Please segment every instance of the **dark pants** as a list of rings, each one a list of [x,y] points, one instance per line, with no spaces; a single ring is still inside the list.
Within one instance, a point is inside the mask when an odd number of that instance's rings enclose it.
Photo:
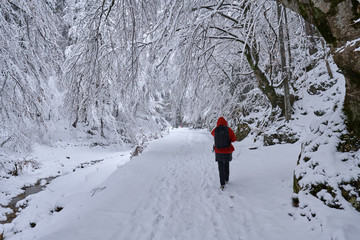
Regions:
[[[225,185],[225,182],[229,181],[229,172],[230,174],[229,167],[229,163],[232,159],[232,154],[222,154],[216,153],[216,160],[218,163],[219,175],[220,179],[220,183],[221,185]]]
[[[220,183],[221,185],[225,185],[225,182],[229,181],[229,161],[218,161],[218,167],[219,171]]]

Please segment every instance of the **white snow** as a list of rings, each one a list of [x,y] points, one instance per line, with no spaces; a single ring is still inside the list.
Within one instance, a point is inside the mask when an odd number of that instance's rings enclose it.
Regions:
[[[160,239],[242,239],[246,240],[313,239],[320,239],[356,240],[360,233],[360,214],[353,209],[340,210],[328,208],[319,200],[313,197],[309,197],[316,209],[316,217],[310,220],[293,213],[302,209],[292,207],[292,186],[293,174],[300,149],[300,143],[278,145],[249,150],[253,143],[248,139],[235,143],[235,150],[230,167],[230,182],[225,191],[220,191],[217,165],[211,152],[213,140],[209,132],[205,130],[174,129],[167,136],[150,142],[142,154],[130,160],[129,152],[107,151],[101,148],[89,148],[87,154],[84,146],[81,153],[75,148],[64,148],[73,161],[80,158],[89,160],[104,159],[104,161],[78,169],[74,173],[71,166],[65,174],[55,179],[40,193],[29,196],[26,200],[28,205],[12,223],[1,225],[6,240],[55,239],[77,240],[102,239]],[[48,156],[58,157],[65,156],[57,147]],[[37,149],[34,154],[44,153],[45,149]],[[34,228],[30,228],[30,223],[37,223]],[[54,211],[58,207],[62,207],[61,212]]]
[[[346,48],[351,47],[357,44],[360,40],[360,38],[355,39],[350,41],[346,41],[348,42],[344,45],[346,46],[343,46],[337,49],[336,52],[343,52]],[[354,51],[360,51],[360,47],[356,47],[358,48],[354,49]]]

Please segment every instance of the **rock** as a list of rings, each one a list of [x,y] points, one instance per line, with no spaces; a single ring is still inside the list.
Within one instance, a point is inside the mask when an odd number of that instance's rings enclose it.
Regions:
[[[291,0],[279,0],[282,4],[301,15],[306,20],[312,23],[319,31],[329,45],[335,62],[341,70],[345,77],[346,81],[346,93],[344,105],[348,130],[358,137],[360,136],[360,104],[360,51],[358,50],[360,47],[360,22],[355,22],[355,20],[360,19],[360,2],[351,0],[334,1],[324,0],[295,1]]]
[[[246,123],[240,123],[240,125],[239,123],[235,132],[236,137],[238,141],[240,141],[247,137],[251,130],[248,124]]]
[[[342,182],[339,187],[341,191],[342,196],[358,211],[360,212],[360,203],[357,198],[357,197],[360,193],[360,178],[356,179],[346,182]]]
[[[351,134],[343,134],[340,136],[340,140],[342,140],[338,143],[337,150],[340,152],[355,152],[360,150],[360,139],[359,139]]]
[[[321,116],[325,115],[326,112],[323,110],[318,110],[314,111],[314,113],[315,115],[320,117]]]
[[[318,84],[312,84],[307,91],[310,95],[317,95],[324,91],[325,91],[329,89],[337,83],[337,81],[335,80],[327,82],[321,82]]]
[[[346,92],[343,109],[346,116],[345,122],[348,130],[348,134],[343,134],[340,138],[341,142],[337,145],[337,150],[341,152],[346,152],[359,151],[360,147],[360,116],[360,40],[360,22],[355,20],[360,19],[360,2],[353,0],[330,1],[328,0],[279,0],[282,4],[301,15],[306,20],[312,23],[319,31],[329,45],[335,62],[344,75],[346,82]],[[350,195],[350,191],[343,187],[339,186],[343,196],[356,210],[360,211],[360,202],[355,195],[360,194],[359,179],[355,179],[352,185],[350,182],[346,185],[351,185],[356,194]],[[316,193],[322,190],[326,190],[329,194],[333,195],[334,193],[329,187],[329,183],[324,183],[321,185],[313,185],[310,190],[315,197],[318,197]],[[328,206],[338,208],[338,204],[335,202],[330,203],[325,201]],[[310,94],[318,94],[317,89],[313,88],[308,90]],[[294,179],[294,185],[298,183],[300,179]],[[302,191],[302,189],[294,188],[294,192]]]
[[[264,134],[264,146],[268,146],[277,144],[292,143],[290,144],[297,142],[299,138],[298,137],[295,133],[285,133],[279,134],[275,133],[277,134],[273,134],[267,135],[269,134]]]
[[[263,137],[264,142],[264,146],[268,146],[278,144],[291,143],[291,144],[296,142],[300,139],[299,138],[298,134],[294,133],[290,128],[283,126],[282,126],[277,129],[276,133],[270,134],[264,134]]]

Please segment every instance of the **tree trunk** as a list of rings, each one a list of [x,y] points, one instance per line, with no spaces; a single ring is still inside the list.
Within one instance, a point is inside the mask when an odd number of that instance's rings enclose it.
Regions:
[[[279,98],[275,91],[275,89],[270,84],[266,76],[261,70],[258,66],[256,62],[252,57],[249,45],[246,45],[245,50],[245,55],[247,60],[257,79],[259,89],[267,96],[273,108],[277,106],[279,106]]]
[[[277,10],[279,26],[279,44],[281,59],[281,74],[282,84],[284,88],[284,115],[287,122],[290,120],[291,116],[290,94],[289,89],[289,81],[288,76],[289,76],[286,65],[286,61],[284,41],[283,21],[282,18],[282,7],[278,2],[277,6]]]
[[[314,35],[315,35],[315,33],[313,25],[307,21],[305,21],[305,32],[309,40],[310,44],[308,47],[309,51],[310,56],[311,55],[315,54],[318,50],[316,47],[316,43]]]
[[[324,58],[326,66],[329,76],[332,80],[333,77],[333,74],[329,63],[328,60],[328,58],[329,54],[323,41],[321,41],[322,43],[322,45],[324,53]]]
[[[100,123],[101,137],[105,138],[104,129],[104,123],[102,118],[101,117]]]
[[[288,79],[291,80],[292,78],[292,70],[293,72],[292,61],[291,49],[290,42],[289,29],[288,25],[289,26],[287,18],[287,12],[285,7],[284,12],[285,27],[286,33],[287,48],[288,52],[288,70],[287,68],[288,75]]]

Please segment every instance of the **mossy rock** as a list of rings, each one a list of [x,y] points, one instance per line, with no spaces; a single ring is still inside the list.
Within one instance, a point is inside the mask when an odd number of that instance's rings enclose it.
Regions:
[[[357,202],[357,197],[354,195],[350,195],[350,192],[345,190],[346,189],[340,188],[342,193],[342,195],[354,208],[358,211],[360,211],[360,203],[358,200]]]
[[[339,186],[339,188],[344,199],[350,203],[356,210],[360,212],[360,203],[358,200],[357,195],[360,195],[360,177],[358,180],[354,180],[347,182],[342,182]],[[336,196],[335,190],[330,186],[326,183],[317,183],[319,184],[314,184],[308,189],[311,195],[312,195],[317,198],[318,198],[317,194],[322,190],[326,190],[334,199],[334,200],[330,202],[323,200],[325,199],[319,199],[322,201],[328,206],[332,208],[341,209],[343,209],[341,205],[335,200]],[[299,177],[298,179],[294,173],[293,178],[293,190],[295,194],[299,193],[303,188],[300,186],[299,181],[303,178]],[[353,187],[353,188],[349,190],[345,190],[345,185],[349,185]],[[296,200],[296,205],[300,204],[299,203],[299,199],[295,198],[297,199],[293,199],[293,203],[294,205],[294,200]]]
[[[247,137],[251,130],[248,124],[246,123],[240,123],[242,124],[238,124],[235,134],[238,141],[240,141]]]
[[[325,183],[319,183],[315,185],[311,185],[310,193],[314,196],[317,197],[317,192],[318,194],[321,190],[325,190],[333,197],[335,197],[334,189],[330,186]]]
[[[338,209],[343,209],[341,205],[339,204],[337,200],[335,200],[336,195],[334,189],[326,183],[319,183],[315,185],[311,185],[310,192],[310,194],[324,202],[328,207]],[[324,199],[320,198],[319,199],[317,195],[321,190],[326,190],[333,198],[333,200],[331,201],[327,201]]]
[[[337,150],[340,152],[355,152],[359,150],[360,150],[360,139],[355,136],[351,134],[344,134],[340,136],[340,141],[337,147]]]
[[[308,88],[307,92],[311,95],[317,95],[321,93],[322,92],[326,91],[335,85],[338,82],[335,80],[327,82],[322,82],[318,84],[313,84]]]
[[[277,133],[273,134],[264,134],[264,146],[269,146],[277,144],[290,143],[292,144],[293,143],[297,142],[299,138],[298,137],[296,133]]]
[[[360,211],[360,203],[357,199],[357,198],[356,194],[360,194],[360,179],[356,180],[353,180],[349,182],[344,182],[340,184],[343,185],[339,187],[344,198],[346,200],[358,211]],[[351,190],[345,190],[343,186],[345,185],[350,185],[354,188]]]
[[[346,125],[349,132],[350,133],[355,137],[360,138],[360,99],[359,95],[360,91],[360,87],[359,90],[352,93],[352,96],[346,95],[345,98],[343,109],[343,111],[346,117],[345,122]]]
[[[300,14],[306,19],[310,20],[318,29],[327,42],[333,45],[334,46],[336,46],[336,39],[332,34],[331,29],[328,22],[327,21],[327,17],[325,13],[324,13],[314,6],[313,2],[310,1],[306,2],[298,1]]]
[[[327,89],[320,88],[313,84],[314,85],[311,85],[307,91],[310,95],[315,95],[320,94],[320,91],[324,91]]]

